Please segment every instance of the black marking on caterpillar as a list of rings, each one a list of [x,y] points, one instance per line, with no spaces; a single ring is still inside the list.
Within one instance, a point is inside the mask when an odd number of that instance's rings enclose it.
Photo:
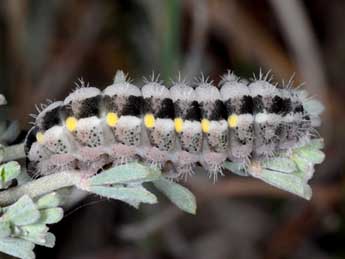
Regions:
[[[102,91],[83,83],[62,102],[54,102],[43,108],[36,117],[33,128],[28,134],[25,145],[29,160],[29,169],[34,175],[47,174],[72,169],[80,169],[92,174],[109,164],[117,165],[140,159],[151,165],[162,167],[167,162],[172,162],[179,177],[191,174],[195,165],[200,164],[209,171],[212,177],[222,173],[223,163],[228,160],[247,164],[252,159],[258,160],[289,152],[293,148],[306,144],[313,137],[314,127],[319,125],[320,110],[315,110],[307,104],[309,99],[304,91],[291,89],[291,81],[287,87],[276,87],[268,79],[269,73],[249,82],[240,79],[230,72],[222,78],[219,88],[203,78],[197,83],[195,88],[180,80],[169,89],[157,79],[147,80],[141,89],[129,82],[120,70],[115,76],[114,83]]]

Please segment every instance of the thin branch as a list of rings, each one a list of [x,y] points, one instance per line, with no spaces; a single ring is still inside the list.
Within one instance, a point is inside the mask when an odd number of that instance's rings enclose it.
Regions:
[[[79,186],[82,181],[82,176],[79,171],[66,171],[45,176],[36,180],[32,181],[20,186],[18,186],[2,192],[0,192],[0,206],[5,206],[13,203],[25,194],[31,196],[29,197],[34,198],[61,188],[75,185]]]

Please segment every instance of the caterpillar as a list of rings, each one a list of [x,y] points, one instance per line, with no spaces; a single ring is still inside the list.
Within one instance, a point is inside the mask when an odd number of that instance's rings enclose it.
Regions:
[[[240,163],[245,171],[252,162],[289,154],[290,150],[309,144],[317,134],[315,129],[320,123],[321,103],[308,97],[307,91],[291,88],[291,81],[285,86],[275,86],[267,76],[260,73],[259,78],[248,81],[241,79],[231,72],[224,75],[218,87],[203,77],[193,87],[182,80],[175,82],[169,88],[153,76],[151,80],[146,80],[141,88],[131,83],[122,71],[117,71],[113,83],[102,91],[83,82],[63,101],[51,102],[40,109],[26,138],[25,144],[28,160],[28,170],[35,176],[49,174],[67,170],[78,169],[92,175],[108,165],[119,165],[139,160],[151,166],[156,166],[163,169],[167,167],[172,168],[176,177],[183,178],[193,174],[195,166],[200,165],[208,171],[210,176],[215,178],[223,173],[224,163],[228,161]]]

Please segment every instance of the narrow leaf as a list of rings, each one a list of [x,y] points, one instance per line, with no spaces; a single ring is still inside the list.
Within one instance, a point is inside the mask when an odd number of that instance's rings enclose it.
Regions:
[[[321,138],[317,139],[313,139],[309,142],[311,143],[309,144],[312,149],[320,149],[324,148],[324,140]]]
[[[285,173],[292,173],[296,171],[297,171],[297,169],[296,165],[293,160],[289,159],[290,158],[276,157],[278,158],[274,158],[263,161],[262,166],[262,167],[275,171],[277,171]]]
[[[0,239],[0,251],[1,251],[12,256],[24,259],[34,259],[35,255],[32,251],[35,245],[31,242],[25,240],[14,238],[6,238],[4,239]]]
[[[2,187],[6,187],[6,183],[7,183],[16,178],[20,173],[20,167],[19,163],[15,161],[11,161],[0,166],[0,180]]]
[[[289,174],[281,173],[274,171],[266,170],[262,170],[260,174],[254,175],[253,176],[275,187],[292,193],[308,200],[311,198],[311,189],[301,175],[297,174]]]
[[[243,163],[229,162],[228,161],[224,163],[224,169],[226,169],[238,175],[243,176],[247,176],[249,175],[245,169],[244,165]]]
[[[12,222],[16,225],[18,225],[18,226],[31,224],[35,222],[39,219],[40,215],[40,214],[36,206],[33,202],[29,196],[25,195],[25,196],[21,197],[17,202],[12,205],[8,207],[4,215],[3,214],[4,219],[10,220]]]
[[[159,170],[142,165],[138,163],[129,163],[131,164],[122,165],[111,168],[105,171],[98,174],[90,179],[90,184],[93,185],[118,184],[133,182],[143,182],[152,181],[159,178],[160,174]]]
[[[54,192],[47,194],[41,197],[36,201],[36,206],[37,204],[38,209],[42,209],[53,208],[58,207],[61,203],[61,199],[60,195],[55,192]]]
[[[54,224],[58,222],[63,218],[63,213],[64,215],[63,209],[59,207],[55,208],[51,208],[45,209],[40,210],[41,216],[37,223],[42,224]]]
[[[101,196],[126,202],[133,206],[133,204],[143,203],[147,203],[152,204],[157,203],[157,199],[155,195],[145,189],[144,187],[140,186],[127,187],[119,186],[110,187],[100,186],[91,186],[90,188],[90,192],[97,194]]]
[[[33,225],[22,226],[21,228],[22,232],[21,236],[26,237],[24,236],[29,236],[33,237],[42,238],[47,233],[49,229],[46,225],[42,224],[31,224]]]
[[[156,187],[169,198],[170,201],[174,203],[177,207],[186,212],[191,214],[195,214],[197,208],[195,196],[186,188],[174,182],[168,180],[162,177],[160,179],[154,182],[153,182]]]
[[[39,245],[51,248],[55,246],[55,243],[56,239],[53,233],[48,232],[46,233],[41,235],[39,238],[34,236],[27,236],[23,237],[24,239],[32,242],[38,245]]]
[[[6,221],[0,220],[0,238],[4,238],[9,236],[11,234],[11,230],[9,221]]]
[[[325,155],[322,151],[315,149],[301,149],[297,151],[296,150],[296,154],[302,158],[312,163],[313,164],[319,164],[323,162],[325,157]]]
[[[294,154],[291,158],[296,164],[300,171],[304,173],[313,172],[314,170],[313,164],[311,162],[296,154]]]

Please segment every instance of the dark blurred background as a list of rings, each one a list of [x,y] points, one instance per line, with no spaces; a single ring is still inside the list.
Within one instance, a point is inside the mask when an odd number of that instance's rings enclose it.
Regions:
[[[180,74],[189,81],[203,72],[218,84],[221,75],[230,69],[240,76],[251,78],[255,72],[272,70],[276,82],[287,81],[295,72],[295,86],[305,82],[305,88],[327,106],[320,131],[326,142],[326,161],[317,168],[312,184],[314,192],[313,200],[309,202],[270,187],[254,179],[228,175],[213,185],[206,177],[199,175],[185,183],[197,196],[199,208],[196,217],[184,214],[160,197],[161,203],[156,206],[144,206],[138,211],[120,202],[101,200],[97,197],[85,197],[83,193],[73,192],[66,206],[66,218],[51,229],[57,236],[57,245],[54,249],[36,248],[38,258],[88,258],[92,259],[167,258],[215,259],[230,258],[242,259],[309,258],[317,259],[345,258],[345,211],[343,191],[345,187],[343,172],[345,161],[344,151],[345,137],[344,105],[345,75],[345,1],[264,0],[260,1],[238,0],[123,0],[113,1],[69,0],[2,0],[0,4],[0,91],[8,98],[9,106],[3,116],[19,121],[23,131],[28,130],[29,114],[35,112],[35,105],[48,99],[61,100],[75,87],[74,82],[81,78],[100,88],[111,84],[116,70],[121,69],[128,72],[134,83],[142,84],[142,76],[149,77],[153,70],[168,84]]]

